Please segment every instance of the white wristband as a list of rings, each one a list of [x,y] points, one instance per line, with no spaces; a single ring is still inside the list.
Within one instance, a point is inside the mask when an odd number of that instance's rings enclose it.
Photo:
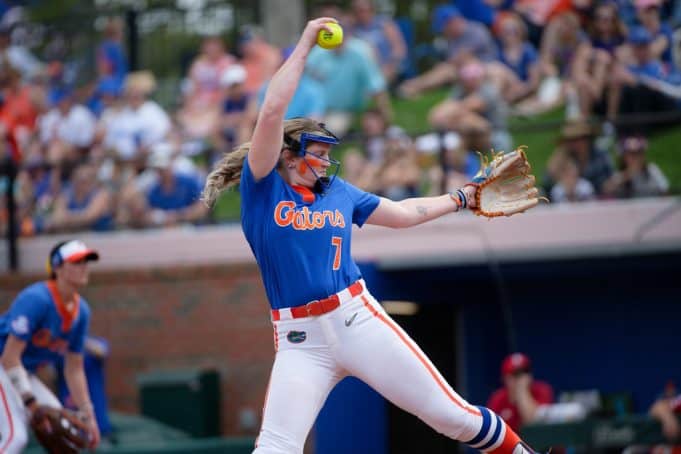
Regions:
[[[6,372],[12,384],[18,393],[22,397],[26,394],[32,393],[28,375],[25,369],[22,365],[19,365],[7,370]]]

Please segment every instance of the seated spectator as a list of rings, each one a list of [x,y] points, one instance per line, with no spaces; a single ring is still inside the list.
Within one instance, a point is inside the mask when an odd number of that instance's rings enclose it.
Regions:
[[[614,56],[619,48],[625,43],[626,37],[626,28],[619,15],[619,10],[616,2],[603,2],[596,5],[587,27],[587,33],[592,48],[605,51],[610,55]]]
[[[389,120],[377,109],[372,108],[366,111],[362,117],[361,124],[362,129],[361,136],[362,147],[365,152],[366,158],[369,162],[375,165],[381,165],[385,159],[385,150],[388,143],[387,133],[390,126]]]
[[[247,110],[251,96],[246,92],[244,84],[247,76],[245,68],[237,63],[229,67],[222,76],[220,82],[224,92],[224,99],[222,104],[220,133],[218,138],[219,148],[223,151],[229,151],[234,147],[236,143],[240,143],[239,136],[241,129],[246,120]]]
[[[87,104],[90,109],[97,117],[101,117],[104,110],[112,104],[112,99],[120,97],[123,91],[123,85],[124,81],[118,81],[114,76],[109,76],[100,78],[94,87],[92,95],[88,101]]]
[[[587,41],[578,47],[572,66],[571,76],[579,103],[579,117],[588,118],[594,109],[601,113],[605,113],[605,99],[603,95],[606,90],[606,83],[611,74],[615,58],[620,52],[625,40],[625,29],[618,17],[618,11],[616,3],[601,3],[596,7],[587,27],[588,37]]]
[[[490,28],[494,26],[499,16],[499,11],[507,8],[511,6],[514,0],[472,0],[460,1],[454,0],[453,2],[459,9],[464,17],[471,21],[479,22]]]
[[[521,426],[535,422],[539,419],[540,407],[554,403],[554,395],[553,388],[547,383],[533,378],[530,359],[524,353],[513,353],[504,359],[501,366],[501,378],[504,386],[497,390],[490,396],[487,407],[502,417],[514,431],[519,431]]]
[[[284,118],[288,119],[304,117],[314,119],[318,121],[324,121],[327,109],[326,94],[326,90],[320,82],[310,76],[310,70],[306,68],[303,73],[296,90],[289,104]],[[262,85],[258,91],[257,96],[250,96],[244,120],[240,131],[238,143],[244,142],[249,140],[253,130],[260,107],[264,101],[267,88],[269,84],[269,80]],[[290,47],[282,50],[282,64],[287,60],[294,48]]]
[[[407,136],[401,128],[394,126],[389,128],[386,135],[387,141],[384,160],[376,172],[376,185],[375,192],[380,195],[389,199],[397,201],[418,196],[421,176],[415,147],[411,138]]]
[[[401,73],[407,54],[405,41],[398,27],[391,18],[380,16],[376,14],[374,2],[370,0],[353,0],[351,8],[351,23],[347,30],[348,34],[355,36],[370,45],[374,51],[384,76],[389,85],[393,83]]]
[[[529,96],[537,90],[542,76],[540,68],[537,50],[527,39],[527,29],[525,25],[516,14],[509,12],[498,14],[497,24],[495,28],[497,37],[499,41],[498,62],[491,62],[487,64],[487,71],[490,77],[495,83],[508,103],[513,103]]]
[[[226,69],[235,62],[235,57],[226,52],[221,38],[217,36],[209,36],[204,39],[201,47],[201,51],[199,55],[192,64],[189,71],[189,88],[186,95],[184,107],[192,111],[197,111],[210,107],[218,107],[222,97],[222,93],[220,87],[220,78]]]
[[[512,144],[510,135],[507,130],[507,105],[495,86],[487,76],[486,69],[480,61],[474,59],[470,59],[462,65],[459,76],[459,82],[453,91],[451,97],[433,107],[429,113],[429,122],[433,128],[440,131],[445,130],[451,131],[456,130],[462,125],[472,122],[479,124],[483,120],[490,125],[492,137],[492,147],[497,150],[510,150]]]
[[[588,15],[592,0],[514,0],[512,6],[513,10],[520,15],[528,26],[530,41],[538,47],[542,38],[543,32],[555,18],[566,12],[583,13],[583,15]]]
[[[91,163],[80,164],[74,171],[70,183],[61,193],[56,201],[54,210],[46,220],[41,230],[53,233],[69,232],[85,230],[105,231],[113,228],[113,213],[111,199],[111,195],[108,190],[103,187],[97,178],[97,170]]]
[[[579,175],[579,170],[576,161],[571,156],[565,155],[560,155],[560,163],[554,163],[558,178],[556,183],[551,190],[550,199],[551,203],[581,202],[594,199],[596,195],[593,185],[587,180]]]
[[[489,32],[482,24],[466,20],[455,6],[448,5],[439,5],[432,14],[432,31],[437,35],[442,35],[446,42],[447,50],[442,62],[437,64],[428,71],[417,77],[407,80],[400,85],[399,92],[402,96],[413,97],[428,90],[438,87],[455,80],[457,76],[457,69],[461,59],[473,55],[485,62],[494,61],[497,56],[496,46]]]
[[[2,92],[2,100],[0,117],[4,118],[11,117],[9,123],[13,126],[17,138],[20,144],[24,144],[29,140],[29,136],[35,131],[38,114],[38,110],[34,99],[35,95],[30,86],[22,83],[20,73],[11,67],[7,66],[0,70],[0,88]]]
[[[282,59],[281,52],[279,49],[266,42],[262,35],[262,31],[253,26],[246,26],[241,29],[238,42],[238,49],[242,59],[239,62],[246,71],[246,78],[244,84],[244,91],[250,95],[254,95],[258,91],[265,81],[269,80],[279,67]]]
[[[108,79],[103,79],[98,85],[96,89],[100,113],[96,128],[95,139],[95,144],[101,144],[105,149],[115,151],[116,137],[110,128],[110,124],[124,109],[125,103],[122,97],[122,89],[115,81]]]
[[[677,454],[681,453],[681,423],[679,419],[681,414],[681,395],[678,391],[673,381],[669,381],[666,386],[664,391],[655,401],[649,409],[648,414],[661,425],[661,429],[665,442],[653,446],[640,444],[628,446],[621,454]]]
[[[567,101],[567,118],[572,120],[584,117],[580,109],[578,90],[575,85],[574,77],[576,74],[574,65],[577,56],[585,46],[589,45],[587,36],[581,27],[578,15],[570,10],[558,15],[550,21],[542,35],[540,51],[540,59],[543,72],[548,75],[561,78],[564,82],[561,88],[561,99]],[[579,68],[579,75],[583,73],[584,68]]]
[[[103,32],[103,39],[97,49],[96,56],[98,77],[97,84],[104,79],[108,79],[117,85],[117,90],[121,90],[126,76],[128,72],[128,63],[124,52],[123,37],[124,24],[121,18],[115,17],[107,19]]]
[[[148,71],[137,71],[129,74],[126,78],[124,89],[124,105],[122,109],[112,111],[112,117],[107,122],[106,144],[114,150],[118,158],[124,161],[135,161],[142,167],[146,161],[147,154],[150,147],[166,138],[171,128],[171,123],[170,119],[162,107],[149,98],[155,87],[156,82],[153,74]]]
[[[44,159],[39,141],[34,136],[25,149],[22,165],[17,176],[16,182],[18,187],[15,196],[15,201],[17,209],[17,220],[19,224],[18,232],[23,236],[31,236],[37,233],[37,229],[53,209],[55,201],[59,193],[60,185],[59,176]]]
[[[6,24],[0,27],[0,67],[7,65],[17,70],[21,76],[22,80],[29,81],[41,75],[45,72],[45,65],[35,57],[25,46],[13,44],[11,30]]]
[[[41,140],[45,148],[48,162],[53,165],[60,166],[67,162],[74,162],[86,157],[88,151],[94,140],[96,124],[96,117],[85,107],[75,102],[73,91],[69,88],[63,88],[59,91],[54,92],[50,103],[53,107],[38,120],[38,128]]]
[[[579,176],[590,182],[597,194],[601,194],[603,183],[612,175],[614,168],[611,157],[607,151],[598,149],[594,141],[594,129],[590,124],[581,120],[567,122],[562,129],[558,147],[549,159],[545,175],[544,188],[546,193],[550,194],[554,184],[558,181],[563,163],[566,157],[574,159],[579,171]]]
[[[178,120],[184,132],[190,139],[205,140],[215,135],[219,130],[220,112],[223,93],[220,83],[221,75],[236,61],[234,57],[226,52],[221,37],[211,36],[204,39],[201,48],[201,52],[191,65],[189,72],[189,78],[184,95],[183,104],[177,115]]]
[[[636,17],[639,23],[647,30],[651,37],[651,43],[650,48],[651,58],[660,60],[666,65],[673,65],[673,52],[672,54],[673,43],[672,28],[661,19],[661,10],[662,0],[634,0],[634,4],[636,9]]]
[[[654,56],[652,35],[644,28],[639,26],[632,29],[629,34],[628,41],[632,49],[633,58],[632,63],[626,66],[622,65],[617,65],[612,76],[611,88],[608,103],[608,118],[612,120],[621,114],[661,112],[678,110],[681,95],[671,92],[679,82],[669,78],[670,75],[663,63]],[[621,128],[620,132],[628,132]]]
[[[679,416],[681,413],[681,395],[671,383],[666,391],[659,399],[654,402],[649,411],[650,416],[659,421],[662,426],[662,432],[670,444],[674,444],[676,450],[681,450],[681,424],[679,421]]]
[[[434,196],[440,194],[454,191],[472,180],[480,168],[480,159],[471,149],[477,147],[473,143],[485,141],[477,136],[484,135],[488,138],[485,143],[489,144],[489,129],[486,125],[482,125],[482,130],[477,130],[473,127],[468,127],[460,135],[456,133],[449,133],[442,137],[442,149],[440,153],[440,165],[432,166],[427,173],[431,184],[429,194]],[[485,149],[490,149],[487,145]]]
[[[150,172],[145,172],[129,186],[125,188],[121,197],[121,209],[119,215],[118,222],[133,227],[171,226],[183,223],[200,221],[207,214],[207,209],[200,199],[201,185],[198,178],[184,171],[179,171],[175,165],[175,151],[170,147],[158,144],[149,158],[148,165]]]
[[[648,144],[645,138],[638,136],[630,136],[623,139],[619,147],[620,155],[620,169],[605,182],[603,186],[604,194],[620,198],[650,197],[665,195],[669,189],[669,182],[657,165],[653,163],[647,162],[646,155]]]
[[[150,160],[150,168],[158,170],[159,178],[156,184],[151,187],[146,199],[151,209],[150,220],[155,225],[172,225],[187,222],[196,222],[200,220],[206,215],[207,209],[200,199],[201,185],[197,178],[177,172],[173,169],[171,157],[163,154],[153,153]]]
[[[374,182],[372,180],[376,171],[382,166],[386,158],[386,150],[389,144],[404,135],[402,129],[396,126],[391,126],[389,121],[377,108],[370,108],[362,115],[360,123],[359,140],[360,146],[356,148],[351,148],[344,154],[342,167],[346,179],[363,188],[373,187]]]
[[[324,123],[339,136],[345,135],[351,126],[355,116],[365,110],[371,99],[387,118],[391,118],[392,112],[386,81],[368,45],[356,38],[350,36],[338,47],[330,51],[316,46],[311,51],[307,59],[306,72],[324,87],[326,102],[326,111]]]

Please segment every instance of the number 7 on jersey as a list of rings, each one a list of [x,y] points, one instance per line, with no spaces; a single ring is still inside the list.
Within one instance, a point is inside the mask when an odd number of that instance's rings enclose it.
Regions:
[[[342,241],[342,237],[333,236],[331,240],[332,246],[336,247],[334,258],[333,265],[332,269],[335,271],[340,269],[341,259]]]

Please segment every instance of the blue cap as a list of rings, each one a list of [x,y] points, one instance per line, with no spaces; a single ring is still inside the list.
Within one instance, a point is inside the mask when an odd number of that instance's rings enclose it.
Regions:
[[[122,83],[120,79],[112,76],[108,76],[101,79],[98,84],[96,90],[97,95],[108,95],[114,97],[119,97],[122,92]]]
[[[71,97],[74,91],[69,87],[60,86],[62,87],[57,87],[52,90],[49,94],[49,99],[50,105],[54,106],[63,101]]]
[[[458,8],[454,6],[450,5],[439,5],[433,12],[431,18],[431,24],[433,33],[438,34],[442,33],[446,25],[450,20],[454,18],[461,17],[462,15]]]
[[[638,45],[644,45],[648,44],[653,41],[652,36],[646,28],[642,26],[635,26],[629,31],[628,41],[633,44]]]

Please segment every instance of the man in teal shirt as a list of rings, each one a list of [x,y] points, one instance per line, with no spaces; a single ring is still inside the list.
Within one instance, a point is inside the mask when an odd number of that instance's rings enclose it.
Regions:
[[[374,101],[378,109],[382,111],[388,119],[392,116],[386,82],[371,48],[366,44],[357,38],[349,37],[337,49],[327,50],[317,47],[312,49],[307,60],[306,73],[323,85],[326,96],[327,110],[325,122],[330,129],[345,135],[351,124],[354,114],[363,112],[370,100]]]

